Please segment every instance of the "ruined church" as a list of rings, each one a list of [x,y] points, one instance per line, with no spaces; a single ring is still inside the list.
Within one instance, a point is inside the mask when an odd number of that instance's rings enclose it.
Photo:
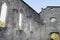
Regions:
[[[26,3],[22,0],[0,0],[0,40],[60,40],[60,6],[47,6],[46,8],[42,8],[40,13],[38,13]]]

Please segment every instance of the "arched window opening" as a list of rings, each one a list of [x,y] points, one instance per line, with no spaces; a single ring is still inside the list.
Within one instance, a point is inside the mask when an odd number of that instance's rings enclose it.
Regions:
[[[50,19],[50,23],[51,21],[52,23],[56,22],[56,18],[55,17],[51,17]]]
[[[7,12],[7,4],[5,3],[3,3],[1,8],[1,12],[0,21],[0,27],[5,27],[5,23]]]
[[[60,40],[60,37],[59,32],[53,32],[49,34],[51,35],[50,36],[51,40]]]
[[[19,30],[23,30],[22,23],[22,15],[23,14],[19,13]]]

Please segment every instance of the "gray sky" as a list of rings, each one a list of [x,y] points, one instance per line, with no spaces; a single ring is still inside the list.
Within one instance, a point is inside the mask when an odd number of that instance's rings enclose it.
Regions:
[[[23,0],[35,10],[39,13],[41,10],[41,8],[45,8],[47,6],[60,6],[60,0]]]

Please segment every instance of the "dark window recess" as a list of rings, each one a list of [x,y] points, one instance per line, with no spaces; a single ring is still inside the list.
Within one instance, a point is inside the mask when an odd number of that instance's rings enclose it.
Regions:
[[[55,17],[51,17],[50,20],[53,18],[56,19]]]
[[[0,31],[5,31],[7,28],[8,27],[2,28],[1,26]]]
[[[23,9],[20,9],[20,12],[23,13],[24,12]]]
[[[12,9],[12,11],[18,13],[18,10],[16,9]]]
[[[59,32],[51,32],[50,35],[54,33],[59,34]]]
[[[32,15],[30,15],[28,16],[26,17],[30,19],[32,18]]]

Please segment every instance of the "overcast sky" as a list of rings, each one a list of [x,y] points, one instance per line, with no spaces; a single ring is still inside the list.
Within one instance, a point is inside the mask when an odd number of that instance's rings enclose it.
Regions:
[[[41,8],[45,8],[47,6],[60,6],[60,0],[23,0],[35,10],[39,13],[41,10]]]

